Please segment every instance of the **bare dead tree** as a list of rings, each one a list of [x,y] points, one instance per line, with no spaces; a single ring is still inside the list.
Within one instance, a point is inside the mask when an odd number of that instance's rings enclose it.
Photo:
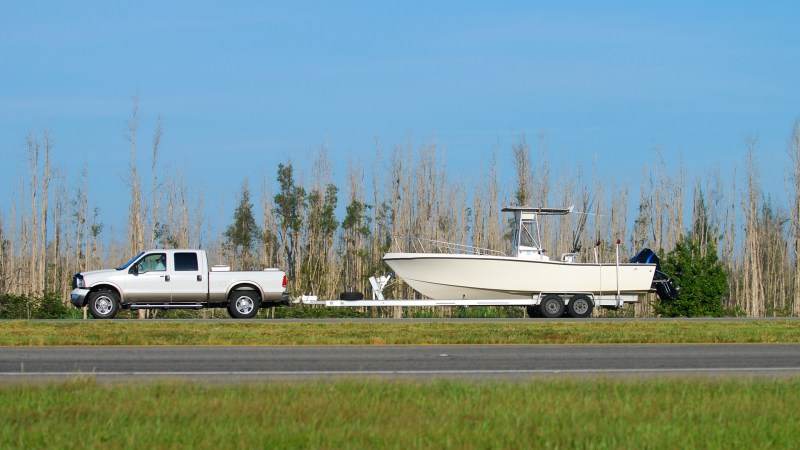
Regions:
[[[138,96],[134,96],[130,117],[127,128],[127,133],[126,138],[130,145],[130,153],[129,180],[131,191],[131,202],[129,207],[128,222],[128,237],[127,246],[129,254],[134,254],[144,248],[144,230],[142,217],[141,192],[141,188],[139,176],[136,163],[136,136],[138,128]],[[146,310],[139,310],[139,318],[146,318],[148,314]]]
[[[17,256],[19,238],[17,232],[17,215],[16,211],[17,207],[12,193],[12,196],[10,218],[10,230],[9,234],[10,238],[9,251],[10,259],[8,263],[7,273],[8,279],[9,292],[14,293],[20,293],[20,287],[19,264]]]
[[[261,240],[262,248],[260,253],[262,263],[264,267],[276,267],[280,261],[285,261],[286,256],[283,253],[283,247],[279,243],[277,233],[278,225],[274,210],[275,206],[273,202],[274,194],[267,182],[267,176],[261,176],[261,207],[262,214],[261,223],[261,227],[263,235]]]
[[[35,254],[37,270],[35,274],[36,281],[34,285],[36,293],[44,293],[46,285],[47,251],[49,196],[51,177],[51,161],[52,143],[49,132],[45,130],[43,139],[44,161],[44,167],[42,173],[42,183],[40,188],[42,197],[39,212],[39,227],[37,231],[39,235],[38,239],[39,247]]]
[[[202,183],[196,189],[194,214],[192,214],[194,229],[190,243],[190,246],[194,248],[204,248],[204,241],[205,231],[204,227],[205,223],[204,212],[205,200],[205,189]],[[274,267],[271,264],[264,267]]]
[[[534,206],[538,206],[550,204],[551,181],[550,176],[551,171],[548,156],[548,146],[546,137],[544,133],[540,133],[538,137],[538,145],[536,149],[536,155],[534,161],[534,166],[528,170],[535,168],[535,174],[531,172],[530,180],[532,187],[531,191],[533,196]]]
[[[138,128],[138,96],[134,96],[133,101],[130,118],[129,119],[126,137],[130,145],[130,150],[129,181],[131,189],[131,201],[129,209],[128,224],[128,253],[132,254],[140,250],[144,247],[144,240],[142,222],[141,193],[140,181],[137,169],[136,160],[136,136]]]
[[[24,236],[23,245],[26,269],[25,274],[25,293],[29,295],[37,293],[36,278],[38,273],[39,229],[39,189],[38,180],[39,174],[38,165],[40,157],[41,145],[39,141],[34,137],[32,133],[29,133],[27,139],[27,152],[29,168],[29,182],[30,222],[25,224],[22,236]]]
[[[736,307],[740,307],[744,310],[741,279],[743,271],[743,262],[744,256],[742,247],[737,247],[737,234],[738,226],[736,213],[739,209],[738,200],[737,177],[737,169],[734,168],[731,180],[731,186],[726,197],[725,216],[724,228],[725,232],[723,239],[723,254],[727,257],[724,259],[729,276],[729,290],[731,298],[726,306],[730,308]]]
[[[788,152],[792,163],[787,192],[789,203],[791,210],[791,223],[790,221],[793,256],[793,269],[792,278],[793,278],[791,302],[791,314],[794,316],[800,316],[800,119],[794,125],[790,140],[789,148]]]
[[[328,150],[326,145],[322,145],[313,152],[308,153],[308,167],[312,172],[307,175],[307,210],[303,213],[308,217],[304,222],[304,229],[302,236],[305,242],[300,247],[302,254],[300,258],[302,270],[300,276],[303,287],[320,295],[324,295],[331,299],[336,291],[336,284],[340,277],[339,271],[334,269],[334,261],[335,255],[334,246],[339,224],[335,217],[335,211],[338,201],[338,188],[332,183],[333,173],[333,166],[328,156]]]
[[[504,205],[500,204],[506,196],[500,193],[499,173],[497,167],[497,163],[496,152],[493,155],[487,180],[488,184],[487,188],[485,192],[486,198],[486,247],[495,250],[510,252],[510,245],[508,241],[503,239],[503,219],[501,209]]]
[[[516,172],[516,187],[514,195],[516,204],[522,206],[531,205],[531,202],[536,201],[532,198],[533,194],[531,187],[531,171],[530,150],[524,135],[519,137],[517,142],[512,145],[512,149]]]
[[[755,156],[758,143],[755,138],[748,138],[745,143],[747,150],[747,188],[746,195],[743,199],[743,209],[745,224],[745,231],[744,292],[746,296],[746,309],[748,316],[757,317],[763,316],[765,300],[761,265],[759,259],[762,244],[759,234],[758,222],[759,216],[759,198],[761,193],[758,181],[758,170]]]
[[[0,292],[8,292],[8,262],[11,256],[9,254],[9,241],[6,235],[4,223],[5,223],[5,218],[1,211],[0,213]]]
[[[189,246],[190,236],[190,212],[188,187],[184,179],[184,174],[183,170],[177,171],[178,197],[177,202],[178,210],[177,225],[175,233],[176,248],[185,248]]]
[[[159,225],[159,205],[161,197],[161,190],[157,180],[157,165],[159,148],[163,132],[162,125],[162,120],[159,116],[156,126],[152,141],[151,177],[151,204],[150,206],[152,215],[150,223],[148,241],[150,247],[156,246],[156,230]]]
[[[69,222],[66,218],[65,210],[68,203],[68,191],[65,176],[59,171],[55,171],[54,176],[54,182],[55,186],[51,217],[52,217],[53,231],[52,241],[48,248],[46,260],[48,263],[49,268],[46,272],[49,281],[46,288],[51,291],[60,293],[65,302],[68,297],[67,284],[60,281],[68,279],[69,274],[68,259],[69,251],[64,251],[63,247],[66,243],[64,226]]]

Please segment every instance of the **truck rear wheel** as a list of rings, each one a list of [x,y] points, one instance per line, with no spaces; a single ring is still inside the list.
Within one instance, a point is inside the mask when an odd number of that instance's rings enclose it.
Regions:
[[[230,294],[227,310],[232,318],[243,319],[249,319],[255,317],[260,306],[260,300],[257,294],[253,291],[235,291]]]
[[[110,319],[114,318],[119,310],[119,300],[118,296],[114,291],[107,289],[101,289],[89,294],[88,305],[89,311],[93,318],[98,319]]]

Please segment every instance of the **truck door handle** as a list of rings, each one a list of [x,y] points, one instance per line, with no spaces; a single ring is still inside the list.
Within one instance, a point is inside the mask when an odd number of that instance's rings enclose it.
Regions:
[[[197,281],[200,282],[203,280],[203,276],[201,275],[197,275]]]
[[[163,276],[159,276],[165,279],[165,282],[169,282],[170,280],[170,275],[161,275]]]

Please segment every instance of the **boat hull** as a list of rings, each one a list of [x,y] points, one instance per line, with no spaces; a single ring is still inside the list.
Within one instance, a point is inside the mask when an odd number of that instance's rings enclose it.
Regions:
[[[654,264],[627,264],[613,265],[530,260],[509,257],[478,255],[408,253],[387,253],[383,259],[392,270],[417,292],[432,299],[455,299],[474,300],[530,298],[541,293],[589,293],[597,295],[621,293],[626,294],[647,293],[650,289],[656,268]]]

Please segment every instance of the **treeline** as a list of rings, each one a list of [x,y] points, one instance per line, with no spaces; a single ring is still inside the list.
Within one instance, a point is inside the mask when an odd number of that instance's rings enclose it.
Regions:
[[[64,170],[51,166],[53,147],[49,133],[27,136],[27,166],[9,202],[8,215],[0,218],[0,294],[40,297],[51,292],[66,301],[73,272],[113,266],[141,249],[188,247],[206,248],[213,263],[226,263],[239,270],[278,266],[288,272],[292,294],[312,293],[322,298],[337,298],[340,292],[355,290],[370,295],[368,276],[388,272],[380,257],[391,248],[401,249],[411,236],[510,252],[509,221],[499,210],[506,204],[566,206],[575,204],[587,222],[580,240],[583,260],[613,260],[616,239],[623,239],[623,254],[629,257],[645,246],[665,254],[687,237],[698,243],[701,251],[716,251],[728,271],[729,297],[722,300],[724,308],[751,316],[800,316],[800,122],[793,127],[787,153],[786,207],[776,204],[760,189],[757,161],[758,142],[753,138],[744,143],[745,157],[735,174],[725,177],[717,169],[697,178],[688,177],[683,160],[667,162],[663,151],[655,149],[655,164],[643,168],[638,189],[621,182],[622,177],[601,173],[595,165],[577,166],[551,161],[544,136],[532,143],[520,135],[510,149],[493,151],[471,177],[449,170],[443,149],[432,143],[395,145],[392,149],[376,148],[374,158],[386,165],[350,161],[346,177],[334,178],[332,162],[325,146],[310,152],[305,162],[287,161],[254,182],[241,180],[235,210],[216,236],[210,233],[203,186],[187,186],[181,170],[160,163],[162,127],[160,119],[144,148],[139,141],[138,105],[135,100],[126,131],[131,157],[126,181],[130,190],[126,229],[121,234],[106,227],[102,219],[115,211],[101,211],[90,201],[88,168],[83,167],[77,180],[67,180]],[[544,239],[552,254],[572,247],[574,224],[563,220],[546,225]],[[413,298],[416,294],[402,283],[394,283],[386,293],[395,298]],[[654,316],[652,299],[636,305],[633,314],[641,317]],[[515,173],[500,173],[498,159],[512,158]]]

